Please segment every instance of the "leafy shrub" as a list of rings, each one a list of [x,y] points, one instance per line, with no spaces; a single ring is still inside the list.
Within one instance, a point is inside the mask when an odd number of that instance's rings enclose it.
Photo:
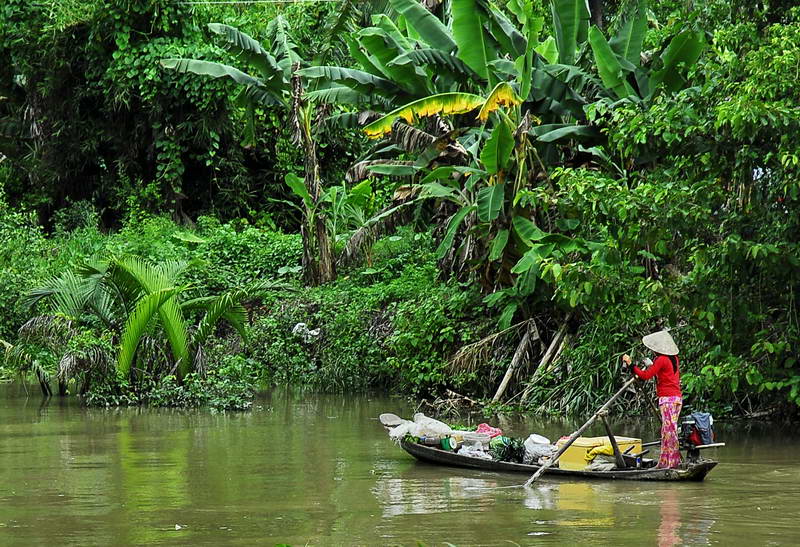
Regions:
[[[198,220],[199,228],[198,235],[205,241],[197,245],[195,256],[203,260],[206,264],[197,275],[197,279],[211,290],[220,290],[234,286],[242,286],[256,280],[267,278],[275,278],[281,275],[284,270],[299,266],[302,254],[302,242],[299,234],[285,234],[252,226],[245,221],[223,224],[211,217],[202,217]]]
[[[3,311],[0,317],[0,339],[9,338],[24,319],[25,315],[19,304],[18,297],[30,287],[42,265],[47,248],[43,232],[36,222],[33,214],[11,211],[3,200],[3,196],[0,192],[0,307]]]
[[[389,387],[398,391],[422,392],[436,389],[451,382],[445,368],[448,359],[462,343],[474,339],[483,321],[477,293],[466,285],[439,282],[430,236],[403,230],[401,236],[385,238],[377,244],[373,266],[357,270],[329,285],[305,290],[293,299],[263,303],[265,315],[257,319],[245,349],[249,357],[264,364],[264,378],[272,384],[300,383],[324,390],[338,391],[365,390],[377,387]],[[292,333],[298,323],[305,323],[308,330],[320,329],[319,337]]]

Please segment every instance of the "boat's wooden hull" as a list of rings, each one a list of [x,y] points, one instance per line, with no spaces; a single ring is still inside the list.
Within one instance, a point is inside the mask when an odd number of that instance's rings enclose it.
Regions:
[[[552,476],[575,477],[588,479],[613,480],[683,481],[702,481],[709,472],[717,465],[716,461],[704,460],[675,469],[659,469],[655,468],[605,471],[580,471],[566,470],[552,467],[545,471],[545,475]],[[418,460],[435,464],[441,465],[490,471],[524,473],[531,475],[538,470],[540,466],[488,460],[460,455],[456,453],[415,443],[401,441],[401,447]]]

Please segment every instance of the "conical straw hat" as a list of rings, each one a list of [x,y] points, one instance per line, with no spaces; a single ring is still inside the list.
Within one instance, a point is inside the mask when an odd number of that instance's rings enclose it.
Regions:
[[[646,347],[657,353],[665,355],[677,355],[680,351],[668,331],[663,330],[643,337],[642,342]]]

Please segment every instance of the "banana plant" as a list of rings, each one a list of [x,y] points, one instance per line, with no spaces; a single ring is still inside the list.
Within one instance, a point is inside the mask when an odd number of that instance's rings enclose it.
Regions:
[[[534,48],[539,47],[538,36],[543,21],[533,17],[530,0],[513,0],[525,23],[519,31],[497,6],[487,0],[452,0],[450,10],[444,10],[445,20],[441,20],[415,0],[389,0],[396,13],[396,22],[382,14],[373,16],[373,25],[344,37],[358,69],[328,66],[312,66],[300,72],[304,77],[321,81],[321,86],[310,95],[319,100],[370,108],[384,113],[434,95],[449,93],[487,94],[499,81],[508,81],[516,77],[515,61],[519,60],[520,68],[526,66],[522,60],[527,58],[528,76],[535,56]]]
[[[290,83],[293,64],[302,62],[296,50],[296,46],[290,37],[288,24],[282,16],[278,16],[268,24],[266,34],[271,43],[267,48],[258,41],[234,27],[218,23],[208,23],[208,30],[221,38],[226,48],[237,59],[248,65],[248,69],[255,69],[255,75],[230,65],[211,61],[186,58],[174,58],[164,59],[159,62],[164,68],[181,73],[189,73],[214,78],[227,78],[242,87],[236,98],[237,103],[246,108],[248,112],[245,137],[246,144],[254,144],[255,138],[253,116],[256,107],[282,106],[289,109],[291,97],[291,88]]]
[[[552,148],[552,143],[585,142],[595,145],[602,142],[601,134],[588,126],[585,108],[594,101],[606,97],[648,100],[661,90],[673,93],[685,85],[684,73],[696,60],[702,50],[702,35],[691,31],[684,31],[675,36],[655,62],[648,66],[642,66],[640,55],[647,25],[646,2],[641,0],[610,41],[606,41],[599,29],[590,27],[590,12],[586,0],[550,0],[554,36],[540,39],[544,21],[533,13],[530,0],[510,0],[506,5],[512,20],[490,0],[454,0],[441,21],[415,0],[390,0],[397,15],[396,23],[381,14],[373,18],[373,26],[345,37],[358,69],[315,65],[301,71],[301,75],[319,82],[319,89],[311,94],[320,100],[385,113],[404,109],[407,122],[412,114],[430,116],[430,97],[453,93],[451,100],[466,94],[485,95],[499,82],[511,83],[524,102],[524,110],[534,113],[542,122],[533,136],[544,148]],[[392,123],[385,120],[379,132],[368,122],[370,137],[385,137],[391,132]],[[353,123],[358,117],[346,114],[339,118]],[[588,64],[593,60],[599,79]]]
[[[237,102],[247,108],[246,143],[255,144],[254,111],[257,107],[279,106],[293,118],[296,140],[303,145],[305,156],[305,175],[303,183],[312,200],[318,200],[322,192],[322,187],[316,153],[315,132],[311,126],[316,116],[316,99],[309,93],[305,93],[299,74],[306,63],[301,59],[290,35],[288,23],[281,15],[268,23],[266,35],[270,41],[269,48],[235,28],[224,24],[212,23],[208,25],[210,31],[222,37],[227,48],[237,58],[257,71],[257,77],[229,65],[210,61],[181,58],[163,59],[160,64],[165,68],[183,73],[192,73],[206,77],[230,79],[242,87],[237,96]],[[311,218],[311,210],[307,206],[304,211],[307,229],[303,230],[303,270],[306,284],[315,285],[331,281],[336,278],[336,272],[331,239],[325,229],[324,217]]]
[[[691,67],[697,62],[705,46],[704,33],[692,30],[683,30],[672,38],[655,61],[646,66],[642,66],[641,57],[642,47],[647,25],[647,5],[645,0],[640,0],[632,16],[627,19],[614,37],[607,41],[600,29],[594,26],[589,29],[588,40],[592,50],[599,75],[605,87],[604,91],[607,96],[616,100],[650,101],[659,91],[674,93],[687,86],[686,75]]]
[[[350,231],[358,229],[368,221],[366,213],[373,194],[370,179],[363,180],[348,190],[345,182],[338,186],[332,186],[324,189],[319,200],[314,201],[303,183],[302,179],[292,172],[285,176],[285,183],[308,211],[310,221],[314,222],[317,216],[323,216],[327,223],[327,229],[334,241],[338,242],[345,238]],[[289,204],[303,210],[293,203]]]

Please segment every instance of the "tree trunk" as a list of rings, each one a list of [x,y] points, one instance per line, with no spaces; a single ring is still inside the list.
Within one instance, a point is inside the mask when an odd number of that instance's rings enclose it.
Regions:
[[[591,17],[591,23],[602,29],[604,26],[603,4],[603,0],[589,0],[589,5]]]
[[[322,193],[322,188],[319,175],[319,166],[316,155],[316,146],[311,129],[311,113],[305,106],[301,78],[295,74],[300,65],[296,63],[293,67],[292,86],[292,100],[293,114],[297,138],[303,146],[305,154],[305,173],[304,182],[313,202],[310,206],[306,205],[303,224],[301,231],[303,242],[303,253],[302,262],[304,283],[313,286],[332,281],[337,277],[332,242],[328,234],[324,213],[318,208]]]
[[[564,341],[567,335],[566,331],[571,314],[568,315],[559,329],[555,334],[550,345],[536,368],[531,375],[531,379],[527,387],[524,391],[521,398],[521,403],[525,402],[533,389],[538,378],[546,369],[551,361],[557,359],[564,347]]]
[[[498,402],[507,388],[514,373],[520,366],[523,360],[529,360],[529,349],[532,330],[536,340],[540,338],[535,323],[531,320],[513,356],[510,364],[491,402]]]

